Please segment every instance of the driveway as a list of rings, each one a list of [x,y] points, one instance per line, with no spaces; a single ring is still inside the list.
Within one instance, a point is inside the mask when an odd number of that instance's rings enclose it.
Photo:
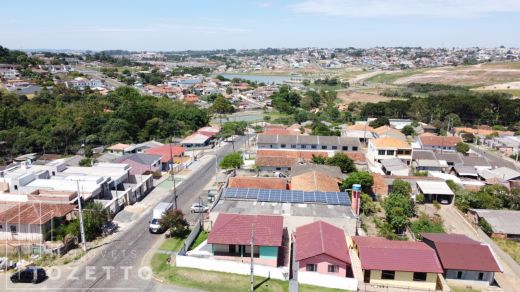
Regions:
[[[520,266],[509,256],[504,252],[485,234],[479,229],[474,228],[464,217],[460,211],[455,206],[449,205],[442,205],[438,213],[442,217],[447,233],[451,233],[464,234],[473,239],[489,244],[496,256],[504,272],[495,274],[495,278],[500,287],[504,289],[504,291],[520,291]]]

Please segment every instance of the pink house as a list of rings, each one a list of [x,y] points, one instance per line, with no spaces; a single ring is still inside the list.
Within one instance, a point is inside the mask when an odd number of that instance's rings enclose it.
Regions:
[[[322,221],[317,221],[297,228],[295,235],[295,247],[296,259],[299,263],[299,270],[303,272],[316,272],[329,275],[336,275],[340,277],[353,277],[348,249],[344,230]]]

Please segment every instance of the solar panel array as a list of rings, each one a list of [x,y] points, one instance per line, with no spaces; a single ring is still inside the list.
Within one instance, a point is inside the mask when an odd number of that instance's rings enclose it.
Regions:
[[[343,192],[308,192],[293,190],[280,190],[262,189],[240,188],[226,188],[223,193],[223,197],[229,199],[245,199],[256,200],[262,202],[296,203],[319,203],[333,205],[351,205],[351,203],[347,193]]]

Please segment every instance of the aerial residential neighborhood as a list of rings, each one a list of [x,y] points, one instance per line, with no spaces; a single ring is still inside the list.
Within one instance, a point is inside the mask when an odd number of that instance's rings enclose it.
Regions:
[[[85,4],[24,0],[3,2],[0,29],[0,291],[233,291],[477,292],[520,292],[520,44],[518,34],[520,6],[514,1],[418,1],[298,0],[276,1],[156,1],[145,3],[95,0]]]

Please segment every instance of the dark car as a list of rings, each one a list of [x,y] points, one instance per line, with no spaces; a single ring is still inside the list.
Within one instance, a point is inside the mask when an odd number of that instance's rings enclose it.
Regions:
[[[14,283],[20,282],[37,284],[45,280],[47,277],[45,270],[43,268],[35,267],[29,267],[17,272],[12,275],[11,276],[10,280]]]

